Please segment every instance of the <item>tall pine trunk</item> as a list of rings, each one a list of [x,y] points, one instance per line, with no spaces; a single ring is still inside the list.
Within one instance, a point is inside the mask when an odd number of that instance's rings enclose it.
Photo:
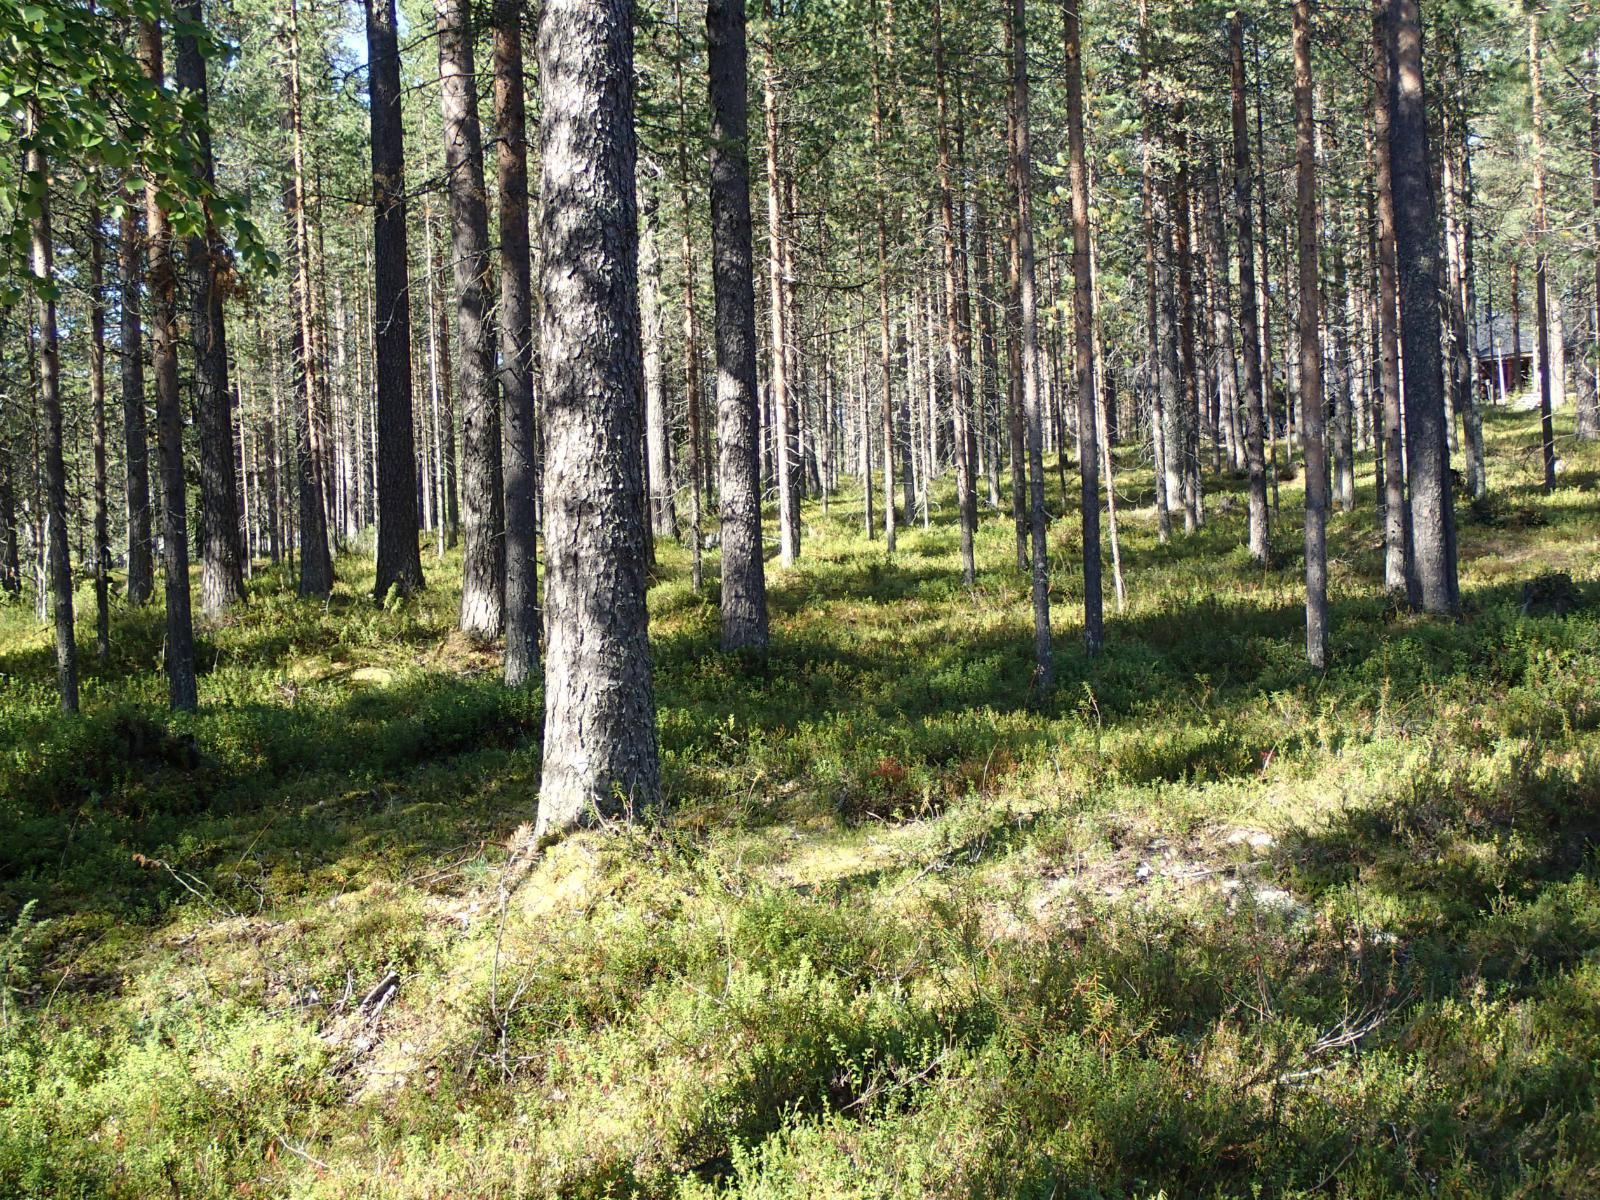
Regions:
[[[543,290],[541,350],[547,401],[545,479],[548,641],[545,736],[537,835],[550,837],[587,821],[653,806],[660,793],[646,603],[644,484],[640,459],[641,381],[637,316],[632,0],[545,0],[538,40],[542,132],[541,235]]]
[[[50,195],[49,167],[36,141],[31,141],[25,157],[26,190],[32,206],[30,270],[36,283],[38,334],[38,382],[44,428],[43,463],[47,577],[53,621],[60,708],[69,713],[78,711],[78,679],[73,606],[73,587],[69,560],[67,486],[63,446],[63,420]],[[36,130],[42,118],[36,101],[29,110],[29,126]]]
[[[96,657],[102,664],[108,660],[110,648],[109,579],[111,560],[108,506],[105,391],[104,231],[98,195],[91,190],[88,201],[90,334],[89,357],[89,396],[92,431],[93,498],[93,565],[96,606]]]
[[[508,686],[523,686],[535,677],[539,664],[540,620],[537,586],[536,491],[536,433],[531,264],[528,230],[528,174],[521,16],[523,5],[516,0],[496,0],[494,11],[494,102],[496,129],[501,281],[499,338],[504,427],[505,551],[506,562],[504,679]]]
[[[1020,216],[1018,165],[1016,150],[1017,116],[1015,103],[1008,103],[1006,131],[1006,193],[1009,211],[1007,226],[1007,293],[1005,313],[1007,341],[1007,379],[1006,414],[1012,509],[1017,571],[1028,571],[1030,564],[1026,453],[1022,409],[1022,355],[1020,335]],[[1006,21],[1005,46],[1008,60],[1014,56],[1012,21]]]
[[[770,0],[763,0],[767,39],[764,51],[763,86],[767,182],[767,217],[769,284],[768,309],[770,321],[769,379],[773,417],[774,468],[777,485],[779,526],[779,559],[782,566],[792,566],[798,558],[800,545],[798,464],[795,460],[798,442],[791,371],[790,284],[783,266],[786,257],[783,191],[784,187],[779,138],[778,87],[773,44],[776,32]]]
[[[144,254],[141,204],[136,203],[129,188],[119,225],[118,267],[120,298],[119,342],[120,362],[120,388],[123,420],[127,554],[126,599],[134,607],[147,603],[153,592],[152,510],[149,474],[149,439],[145,399],[144,353],[142,323],[142,293]]]
[[[659,201],[652,185],[641,178],[637,201],[640,222],[639,237],[639,280],[641,337],[643,352],[646,457],[650,523],[654,539],[675,537],[677,530],[669,421],[663,362],[664,323],[661,294],[661,265],[658,239]]]
[[[317,421],[320,363],[317,353],[305,176],[305,160],[299,58],[298,0],[290,0],[287,35],[289,54],[286,79],[291,158],[290,171],[284,181],[285,210],[291,226],[295,263],[294,294],[295,301],[294,356],[297,389],[295,454],[298,497],[300,564],[298,589],[301,596],[328,596],[335,580],[328,538]]]
[[[1549,233],[1546,206],[1546,170],[1543,131],[1542,63],[1538,8],[1530,7],[1528,14],[1528,60],[1532,108],[1531,119],[1534,196],[1533,230],[1535,262],[1535,311],[1543,489],[1548,493],[1555,488],[1555,459],[1552,408],[1552,359],[1546,242]]]
[[[933,0],[933,63],[935,75],[936,131],[940,214],[943,250],[945,322],[949,400],[952,418],[963,580],[969,588],[975,583],[975,512],[970,444],[970,398],[967,366],[970,359],[966,325],[960,316],[966,285],[964,264],[958,249],[943,32],[941,0]]]
[[[201,505],[201,608],[210,617],[244,599],[244,549],[241,542],[239,491],[233,451],[230,383],[220,270],[226,263],[226,249],[214,222],[209,221],[203,230],[185,240],[192,309],[190,337],[194,353],[195,408],[198,429]],[[195,167],[205,185],[214,187],[215,175],[210,135],[207,72],[198,37],[204,27],[201,0],[182,0],[175,39],[175,82],[189,97],[198,118],[193,129],[198,158]]]
[[[469,0],[436,0],[441,102],[452,236],[451,240],[459,349],[458,372],[463,433],[461,487],[461,508],[464,545],[460,629],[472,639],[487,642],[503,632],[506,561],[500,410],[495,385],[495,347],[491,310],[488,213]]]
[[[702,511],[705,493],[710,485],[706,472],[706,449],[703,428],[699,346],[700,336],[696,292],[697,277],[689,180],[688,139],[680,136],[677,146],[677,185],[683,220],[681,242],[683,278],[683,352],[687,447],[686,468],[690,483],[691,584],[697,595],[703,584],[702,545]],[[687,108],[684,91],[682,58],[680,54],[674,57],[674,86],[680,126],[687,128]],[[680,41],[683,37],[680,4],[674,0],[674,21]]]
[[[147,180],[145,198],[150,294],[150,332],[156,392],[157,437],[162,489],[162,549],[166,619],[166,664],[170,706],[177,711],[197,708],[197,687],[191,611],[186,489],[183,458],[183,417],[179,390],[176,321],[176,271],[172,253],[172,235],[161,191],[153,178]],[[140,25],[140,54],[146,77],[158,88],[163,77],[161,29],[158,23],[147,21]]]
[[[1395,37],[1396,88],[1390,135],[1405,388],[1405,420],[1410,507],[1418,597],[1425,612],[1452,613],[1458,608],[1457,552],[1443,388],[1439,299],[1441,277],[1438,228],[1427,174],[1428,150],[1422,65],[1422,40],[1417,0],[1388,0]]]
[[[420,556],[411,362],[411,306],[400,67],[395,0],[366,0],[366,27],[370,67],[373,222],[373,341],[377,436],[377,539],[375,597],[380,603],[394,590],[405,596],[424,585]]]
[[[1015,133],[1012,148],[1012,165],[1017,185],[1018,215],[1019,317],[1022,369],[1022,404],[1027,444],[1030,540],[1031,594],[1034,617],[1035,687],[1044,694],[1054,686],[1053,646],[1051,637],[1042,432],[1039,389],[1039,345],[1032,212],[1031,142],[1025,0],[1011,0],[1011,103]]]
[[[1296,205],[1299,264],[1299,369],[1303,452],[1305,467],[1305,524],[1306,644],[1308,661],[1316,669],[1328,666],[1328,623],[1326,533],[1328,485],[1320,328],[1321,316],[1314,118],[1310,50],[1310,0],[1296,0],[1293,13],[1294,81],[1296,145]]]
[[[1086,651],[1092,656],[1100,650],[1104,640],[1099,497],[1099,458],[1096,413],[1093,282],[1091,274],[1089,192],[1083,120],[1083,89],[1079,0],[1063,0],[1063,11],[1074,276],[1074,339],[1081,485],[1080,500],[1084,562],[1084,636]]]
[[[724,651],[763,650],[769,639],[761,529],[754,287],[749,184],[747,92],[748,65],[744,0],[707,0],[706,15],[710,110],[710,200],[713,252],[714,330],[717,376],[718,491],[721,538],[721,644]]]
[[[882,68],[875,57],[872,76],[873,105],[872,126],[874,164],[879,342],[879,371],[881,438],[883,453],[883,516],[886,553],[893,554],[896,548],[897,520],[895,489],[895,453],[896,445],[892,372],[891,324],[888,273],[888,205],[883,158],[886,114],[880,72],[892,64],[892,29],[874,8],[875,19],[882,21]],[[867,468],[864,482],[866,531],[869,538],[873,535],[872,506],[871,455],[865,457]],[[863,428],[863,438],[870,441],[870,430]],[[912,519],[908,508],[906,519]]]
[[[1389,592],[1405,591],[1414,604],[1417,599],[1410,507],[1407,500],[1402,427],[1403,414],[1399,352],[1398,297],[1399,285],[1391,141],[1394,94],[1393,72],[1394,36],[1387,0],[1373,0],[1372,54],[1374,63],[1373,150],[1378,233],[1378,281],[1379,381],[1382,417],[1380,436],[1382,445],[1385,587]]]

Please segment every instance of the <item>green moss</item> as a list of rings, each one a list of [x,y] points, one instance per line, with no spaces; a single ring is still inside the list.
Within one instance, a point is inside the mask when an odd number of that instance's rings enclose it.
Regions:
[[[774,649],[760,662],[719,655],[714,590],[693,594],[684,550],[664,540],[650,601],[667,810],[554,848],[506,895],[500,869],[537,804],[541,695],[501,689],[494,657],[452,636],[460,561],[446,558],[416,599],[374,607],[368,564],[348,558],[328,605],[301,603],[283,571],[258,570],[247,606],[201,634],[201,711],[164,713],[159,609],[116,612],[110,663],[85,662],[83,717],[56,714],[47,634],[23,609],[0,609],[0,1194],[22,1197],[849,1196],[1588,1196],[1600,1188],[1600,818],[1600,614],[1522,612],[1526,580],[1565,571],[1585,596],[1596,583],[1592,495],[1538,492],[1528,414],[1486,413],[1494,503],[1462,525],[1464,619],[1442,623],[1395,612],[1380,594],[1369,475],[1356,513],[1330,519],[1335,665],[1321,677],[1303,667],[1294,483],[1284,485],[1276,567],[1261,570],[1241,552],[1243,504],[1217,505],[1205,530],[1159,545],[1148,509],[1122,511],[1129,600],[1095,661],[1078,649],[1076,522],[1051,524],[1059,686],[1048,698],[1031,689],[1030,615],[1005,518],[984,519],[976,588],[962,589],[948,504],[930,530],[906,529],[894,560],[863,539],[850,494],[810,509],[802,566],[772,575]],[[1118,486],[1130,497],[1149,487],[1130,457]]]

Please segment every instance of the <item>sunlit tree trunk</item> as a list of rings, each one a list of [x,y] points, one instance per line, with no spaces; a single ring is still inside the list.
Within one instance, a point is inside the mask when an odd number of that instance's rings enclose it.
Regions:
[[[749,184],[747,104],[748,64],[743,0],[708,0],[706,11],[710,108],[711,219],[713,246],[714,329],[717,373],[719,506],[722,562],[721,645],[725,651],[765,648],[769,639],[761,532],[754,289]]]
[[[654,806],[661,792],[651,680],[645,566],[646,517],[641,457],[641,367],[637,334],[634,96],[631,0],[545,0],[538,36],[542,147],[540,234],[542,254],[541,360],[544,366],[548,653],[546,663],[546,717],[537,835],[553,836],[580,824]]]

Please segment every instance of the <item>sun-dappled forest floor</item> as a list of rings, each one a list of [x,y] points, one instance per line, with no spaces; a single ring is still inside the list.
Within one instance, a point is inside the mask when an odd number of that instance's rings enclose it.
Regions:
[[[1107,650],[1092,662],[1080,651],[1077,519],[1050,526],[1059,687],[1048,699],[1031,692],[1031,619],[1007,514],[983,517],[977,588],[961,587],[953,506],[903,533],[893,561],[861,535],[859,493],[808,506],[803,565],[770,572],[774,648],[762,663],[719,655],[714,585],[693,595],[683,551],[664,544],[650,606],[668,809],[508,862],[536,808],[540,696],[502,690],[495,657],[453,635],[456,561],[431,562],[428,593],[386,611],[370,604],[368,561],[347,555],[330,604],[295,600],[284,573],[258,569],[246,608],[200,636],[201,712],[166,715],[159,610],[116,614],[111,662],[97,666],[86,619],[82,719],[56,715],[47,632],[17,608],[0,616],[0,1195],[23,1197],[954,1196],[1594,1196],[1600,1189],[1600,453],[1563,442],[1562,488],[1539,495],[1534,414],[1489,414],[1491,503],[1460,502],[1463,620],[1421,620],[1385,602],[1369,474],[1356,512],[1330,519],[1334,666],[1320,678],[1303,665],[1297,481],[1284,481],[1274,569],[1253,568],[1242,548],[1243,484],[1213,485],[1206,528],[1161,547],[1134,450],[1119,481],[1127,610],[1108,600]],[[1575,612],[1524,611],[1524,584],[1554,570],[1577,581]]]

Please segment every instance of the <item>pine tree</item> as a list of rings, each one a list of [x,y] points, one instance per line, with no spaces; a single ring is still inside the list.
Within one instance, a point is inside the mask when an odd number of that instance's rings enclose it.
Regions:
[[[542,116],[541,240],[543,271],[541,358],[545,365],[547,596],[546,724],[537,835],[551,837],[589,820],[643,810],[659,801],[660,787],[645,600],[645,500],[640,447],[642,401],[637,312],[632,6],[629,0],[545,0],[538,37]]]

